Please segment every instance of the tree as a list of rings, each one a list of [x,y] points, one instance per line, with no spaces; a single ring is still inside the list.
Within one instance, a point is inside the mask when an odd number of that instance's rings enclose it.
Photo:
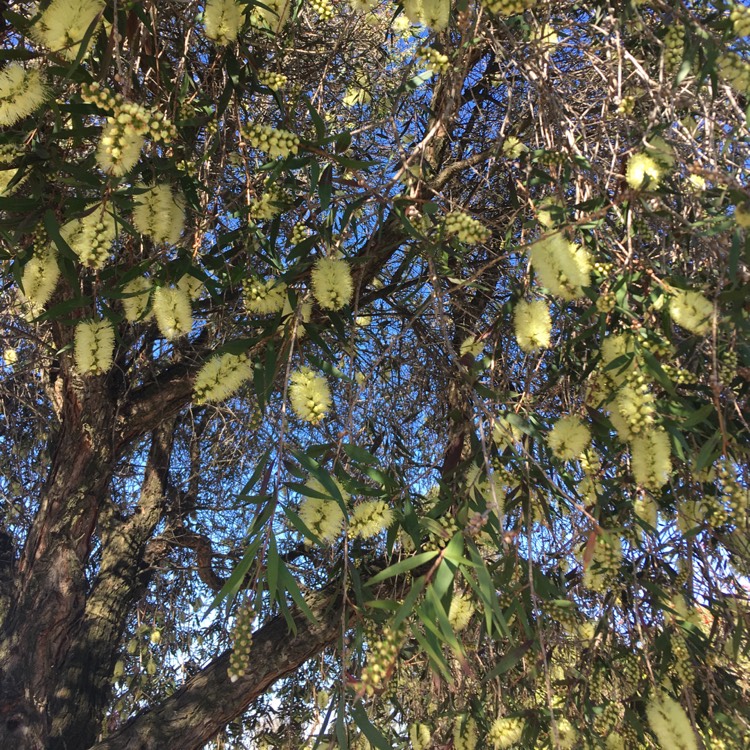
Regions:
[[[284,3],[56,0],[13,4],[3,20],[0,80],[0,255],[2,279],[0,610],[0,746],[26,749],[260,747],[491,747],[694,748],[748,746],[748,609],[748,293],[750,10],[722,2],[539,2],[524,0]]]

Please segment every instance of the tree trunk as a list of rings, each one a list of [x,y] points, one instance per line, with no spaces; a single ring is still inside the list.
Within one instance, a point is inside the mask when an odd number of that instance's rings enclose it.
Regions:
[[[102,536],[102,560],[77,629],[77,636],[56,679],[56,690],[50,701],[49,713],[51,725],[49,750],[87,747],[95,741],[112,691],[112,675],[130,609],[141,596],[151,576],[145,572],[144,557],[147,544],[162,517],[169,465],[174,436],[175,419],[168,419],[153,435],[138,504],[134,514],[124,521],[117,522],[112,512],[100,525]]]
[[[46,747],[48,732],[47,707],[61,662],[70,649],[86,600],[85,566],[102,497],[106,494],[114,463],[111,437],[114,412],[102,378],[89,383],[85,395],[68,384],[61,429],[46,488],[19,562],[15,567],[12,599],[0,631],[0,747],[22,750]]]

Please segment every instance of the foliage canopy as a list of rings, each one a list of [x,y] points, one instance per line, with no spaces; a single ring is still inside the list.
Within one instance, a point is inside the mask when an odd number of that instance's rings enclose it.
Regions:
[[[0,365],[0,746],[22,748],[378,747],[447,748],[741,748],[750,744],[749,630],[750,248],[750,8],[727,2],[467,0],[341,1],[54,0],[11,3],[0,28],[0,250],[2,359]]]

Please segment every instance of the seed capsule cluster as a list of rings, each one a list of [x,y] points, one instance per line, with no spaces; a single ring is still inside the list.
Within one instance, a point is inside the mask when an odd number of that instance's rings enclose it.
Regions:
[[[576,633],[581,622],[581,618],[577,608],[573,602],[559,601],[551,601],[546,604],[550,618],[555,622],[557,622],[569,633]]]
[[[688,686],[693,684],[695,680],[695,672],[685,639],[680,633],[675,633],[671,640],[671,645],[673,662],[672,669],[673,672],[683,686]]]
[[[132,170],[137,163],[147,137],[156,142],[173,140],[176,136],[176,131],[163,114],[126,100],[122,95],[113,93],[95,82],[87,86],[83,86],[81,94],[83,100],[105,110],[112,110],[112,115],[107,118],[96,152],[97,163],[104,172],[116,177],[122,177]]]
[[[281,187],[266,183],[265,191],[251,205],[249,211],[249,218],[257,221],[270,220],[274,218],[283,212],[286,199],[286,195]]]
[[[631,696],[638,690],[641,680],[642,670],[638,658],[633,655],[628,655],[617,662],[615,671],[619,677],[619,687],[623,698]]]
[[[300,144],[299,137],[288,131],[264,125],[254,124],[243,128],[243,134],[252,147],[264,152],[270,156],[284,158],[298,153]]]
[[[458,211],[454,211],[446,215],[444,222],[444,229],[446,234],[455,236],[462,242],[470,245],[485,242],[491,237],[491,232],[481,222],[462,212]]]
[[[257,74],[258,82],[272,90],[278,90],[284,87],[288,81],[288,77],[282,73],[260,70]]]
[[[399,652],[403,636],[400,630],[389,628],[385,628],[380,640],[371,642],[367,663],[362,671],[360,681],[361,686],[369,696],[373,695],[390,675]]]
[[[633,113],[635,105],[635,96],[628,95],[621,98],[619,105],[618,103],[617,112],[621,114],[629,116]]]
[[[750,507],[750,488],[743,487],[738,481],[734,470],[726,460],[719,463],[718,472],[718,476],[722,484],[722,492],[732,514],[732,520],[735,525],[740,528],[746,528],[748,524],[748,510]]]
[[[750,36],[750,7],[738,3],[734,3],[731,8],[730,15],[730,19],[733,24],[733,29],[735,34],[739,38]]]
[[[716,528],[722,526],[727,522],[729,515],[721,497],[708,492],[704,494],[700,502],[698,519],[703,518],[709,526]]]
[[[666,357],[672,355],[673,351],[671,345],[666,339],[654,337],[644,339],[641,343],[643,347],[652,354],[657,357]]]
[[[720,357],[719,370],[719,378],[724,385],[730,385],[737,375],[738,357],[736,351],[727,351]]]
[[[246,674],[249,664],[250,653],[252,646],[252,625],[255,617],[255,613],[250,603],[246,602],[240,608],[237,613],[232,634],[233,648],[227,673],[231,682],[235,682]]]
[[[81,88],[81,97],[84,102],[92,104],[103,110],[110,110],[113,114],[107,121],[111,123],[115,122],[122,127],[126,126],[137,135],[147,137],[156,142],[167,142],[175,139],[177,135],[176,128],[162,113],[127,100],[121,95],[103,87],[97,81],[90,84],[84,84]]]
[[[458,522],[451,516],[444,516],[436,520],[440,527],[440,532],[431,531],[429,534],[429,540],[424,546],[426,550],[435,550],[444,549],[459,530]]]
[[[622,717],[622,709],[621,705],[611,700],[604,706],[601,712],[596,715],[594,719],[593,726],[594,731],[599,737],[606,738],[614,731],[620,722]]]
[[[334,15],[334,9],[330,0],[308,0],[310,7],[319,17],[322,21],[330,20]]]
[[[612,271],[614,267],[612,263],[608,262],[603,262],[597,261],[592,264],[592,270],[594,274],[601,277],[605,277],[609,276]]]
[[[680,24],[672,24],[666,32],[664,39],[664,61],[665,69],[670,72],[674,72],[680,65],[683,59],[685,40],[685,28]]]
[[[310,231],[308,227],[301,223],[299,223],[294,226],[290,235],[290,244],[296,245],[302,242],[310,236]]]
[[[500,16],[507,17],[519,14],[532,7],[536,4],[536,0],[483,0],[482,4],[490,11]]]
[[[744,59],[734,52],[729,52],[719,58],[718,64],[721,74],[732,87],[742,94],[750,93],[750,64]]]
[[[673,382],[677,385],[694,385],[698,382],[698,378],[695,374],[684,368],[679,366],[674,366],[667,363],[661,364],[662,369]]]
[[[614,292],[606,291],[600,294],[595,303],[597,311],[601,313],[607,313],[612,311],[616,305],[616,296]]]
[[[449,60],[448,56],[431,47],[422,47],[417,53],[417,58],[425,67],[430,69],[437,73],[445,72],[449,67]]]

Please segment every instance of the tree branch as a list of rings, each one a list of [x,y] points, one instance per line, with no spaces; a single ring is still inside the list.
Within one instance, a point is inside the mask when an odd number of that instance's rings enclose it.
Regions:
[[[275,617],[254,634],[249,672],[233,684],[226,675],[231,651],[225,652],[205,667],[179,690],[158,706],[136,717],[109,738],[93,746],[90,750],[162,750],[167,747],[183,750],[199,750],[228,723],[243,713],[252,702],[267,691],[275,682],[299,668],[303,663],[334,642],[340,636],[343,598],[340,586],[332,584],[308,598],[307,602],[318,621],[314,625],[296,608],[291,609],[296,631],[290,634],[284,617]]]

